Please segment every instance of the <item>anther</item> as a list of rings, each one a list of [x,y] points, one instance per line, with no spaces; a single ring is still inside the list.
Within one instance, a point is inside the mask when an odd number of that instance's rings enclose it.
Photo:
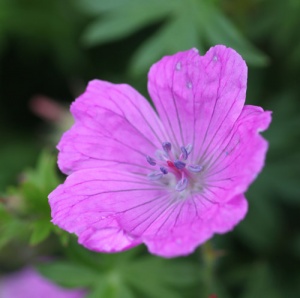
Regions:
[[[150,165],[155,166],[156,164],[156,163],[155,159],[147,155],[146,157],[147,161]]]
[[[188,157],[188,153],[185,147],[181,146],[183,147],[180,148],[182,153],[181,155],[182,159],[186,160]]]
[[[203,166],[199,165],[188,165],[187,168],[189,171],[197,173],[202,171],[203,170]]]
[[[181,63],[179,62],[178,61],[175,67],[178,72],[181,68]]]
[[[165,175],[168,174],[168,171],[166,167],[160,167],[160,171]]]
[[[188,156],[190,154],[193,148],[192,144],[187,144],[189,145],[185,146],[186,152],[187,150]]]
[[[163,174],[163,173],[159,171],[155,171],[148,174],[148,179],[153,181],[158,180],[161,178],[162,178]]]
[[[169,153],[171,150],[171,143],[169,142],[163,142],[162,145],[163,148],[166,153]]]
[[[175,187],[176,191],[180,192],[184,190],[185,189],[186,189],[188,183],[188,179],[185,177],[183,177],[176,185]]]
[[[181,170],[185,168],[186,164],[183,162],[179,160],[175,160],[177,161],[174,161],[174,164],[177,169]]]

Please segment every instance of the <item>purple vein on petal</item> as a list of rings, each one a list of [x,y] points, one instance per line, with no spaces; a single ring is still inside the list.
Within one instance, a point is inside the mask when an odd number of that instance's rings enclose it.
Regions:
[[[231,144],[233,139],[233,138],[237,136],[236,131],[237,133],[237,128],[234,129],[233,128],[223,140],[223,146],[226,141],[227,141],[227,143],[225,147],[221,150],[218,150],[221,148],[217,147],[215,151],[211,153],[210,157],[207,161],[206,159],[206,168],[211,170],[214,165],[218,162],[221,157],[227,150]],[[238,141],[237,143],[233,148],[231,151],[233,151],[235,147],[240,143]],[[217,154],[217,153],[218,152],[217,158],[215,155]],[[212,159],[215,158],[214,160]]]
[[[150,144],[154,147],[156,147],[156,144],[153,143],[152,140],[151,140],[135,126],[126,118],[123,118],[128,124],[130,126],[141,136]],[[113,111],[110,110],[106,108],[100,108],[102,109],[110,112],[114,114],[118,117],[120,117],[120,115],[119,115]]]
[[[184,141],[182,129],[181,121],[178,110],[177,104],[177,100],[175,99],[174,88],[174,79],[176,72],[175,68],[174,67],[172,75],[172,79],[170,88],[172,96],[173,104],[175,108],[176,113],[176,117],[178,124],[180,132],[181,144],[182,144],[186,143]],[[179,144],[177,142],[177,148],[179,148]]]
[[[229,110],[228,110],[226,115],[221,122],[218,127],[215,131],[214,135],[211,137],[210,141],[201,157],[200,162],[202,162],[207,158],[207,154],[210,154],[209,150],[211,145],[219,130],[223,124],[224,122],[228,117],[228,115],[231,111],[231,110],[236,102],[236,100],[240,93],[240,91],[239,91]],[[218,144],[215,145],[216,149],[217,148],[222,144],[222,139],[220,139]],[[232,123],[232,127],[231,130],[233,130],[235,124],[238,119],[238,117],[235,122],[235,123]]]
[[[164,117],[167,119],[168,123],[170,129],[167,129],[166,132],[172,144],[175,144],[178,148],[179,146],[177,142],[177,139],[174,132],[171,120],[168,113],[167,112],[164,105],[163,106],[163,102],[158,91],[158,87],[157,84],[153,84],[155,88],[157,98],[159,99],[162,109],[163,107],[164,115],[162,116],[161,114],[160,117]],[[169,131],[171,131],[172,135],[173,136],[169,135]]]
[[[162,141],[157,134],[157,132],[153,129],[152,125],[150,125],[147,119],[149,117],[145,117],[145,116],[141,111],[131,99],[127,94],[124,94],[125,96],[131,103],[135,108],[137,111],[142,117],[145,122],[157,139],[159,143],[162,143]],[[160,130],[164,135],[164,139],[166,139],[165,132],[163,128],[162,129],[162,125],[155,112],[154,111],[156,118],[156,123],[160,129]],[[120,93],[119,89],[118,91],[117,89],[116,91]],[[131,123],[129,120],[128,121]]]
[[[77,205],[82,202],[90,198],[98,195],[102,195],[112,193],[132,192],[137,191],[151,191],[155,190],[160,191],[164,188],[160,187],[162,188],[157,188],[151,187],[153,188],[147,188],[129,189],[124,189],[112,190],[104,191],[92,194],[86,195],[85,196],[83,199],[76,201],[76,202],[73,206]],[[63,211],[64,209],[68,209],[73,207],[69,205],[61,208],[60,207],[60,211]],[[70,200],[71,200],[71,198],[67,199]]]
[[[235,154],[235,159],[233,159],[230,163],[225,166],[217,171],[217,172],[210,171],[210,173],[206,175],[206,178],[208,178],[212,176],[216,176],[215,175],[220,173],[222,172],[229,167],[236,161],[234,160],[236,159],[243,153],[241,152],[237,155],[236,156]]]
[[[229,148],[227,147],[232,143],[229,143],[226,148],[223,149],[220,153],[215,159],[215,160],[208,165],[209,170],[213,172],[218,166],[221,162],[223,162],[226,157],[225,153],[226,153],[227,150],[225,150]],[[238,141],[233,147],[230,152],[234,151],[236,147],[240,144],[240,141]],[[221,158],[223,154],[223,159],[221,159]]]
[[[177,214],[176,219],[173,225],[173,227],[176,226],[177,220],[180,214],[181,209],[182,210],[184,203],[179,204],[178,202],[170,212],[169,214],[157,230],[155,234],[157,235],[162,228],[169,219],[173,213],[174,213],[178,206],[180,205],[180,209]]]
[[[153,199],[142,203],[130,208],[117,212],[120,213],[125,213],[137,208],[144,206],[153,202],[157,200],[159,200],[163,198],[164,197],[170,196],[168,195],[170,194],[166,194],[158,196]]]
[[[156,212],[157,212],[162,209],[162,210],[156,218],[150,222],[142,232],[139,232],[139,234],[144,233],[148,229],[172,204],[172,201],[170,204],[170,202],[166,200],[167,201],[162,202],[161,205],[157,206],[159,207],[153,211],[147,218],[142,221],[145,222],[147,221],[145,220],[151,219],[152,216],[156,214]],[[143,215],[147,214],[150,210],[150,208],[143,213],[139,214],[140,215],[136,217],[132,220],[135,220],[139,218]],[[141,225],[140,223],[139,223],[134,226],[134,227],[130,229],[130,233],[131,232],[137,228],[137,227]],[[165,209],[163,208],[166,204],[167,207]]]

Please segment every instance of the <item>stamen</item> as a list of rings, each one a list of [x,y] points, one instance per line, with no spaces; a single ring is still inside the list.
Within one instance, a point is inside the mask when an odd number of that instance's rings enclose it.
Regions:
[[[171,143],[169,142],[163,142],[162,145],[163,148],[166,153],[169,153],[171,150]]]
[[[185,146],[186,152],[187,150],[188,156],[190,154],[193,148],[192,144],[187,144],[189,145]]]
[[[155,166],[156,164],[156,163],[155,159],[147,155],[146,157],[147,161],[150,165]]]
[[[179,160],[175,160],[177,161],[174,161],[174,164],[177,169],[182,170],[185,166],[186,164],[183,162]]]
[[[148,174],[148,179],[153,181],[158,180],[161,178],[162,178],[163,174],[163,173],[159,171],[155,171]]]
[[[167,185],[172,185],[175,177],[175,190],[179,192],[183,191],[188,187],[192,189],[197,188],[199,183],[197,177],[193,177],[197,174],[203,171],[204,167],[202,165],[190,163],[190,156],[189,156],[192,151],[193,145],[189,144],[185,146],[181,146],[179,153],[174,147],[173,149],[170,142],[162,142],[162,149],[155,152],[155,156],[154,158],[146,154],[146,159],[149,164],[153,166],[157,166],[156,170],[148,174],[148,179],[154,181],[158,180],[165,176],[167,176],[161,181]],[[171,173],[174,177],[169,177]]]
[[[191,171],[192,172],[198,173],[199,172],[203,170],[203,166],[199,165],[193,165],[189,164],[187,167],[187,169]]]
[[[166,167],[160,167],[160,171],[165,175],[168,174],[168,171]]]
[[[188,158],[188,153],[185,147],[182,146],[181,149],[182,155],[181,153],[181,158],[185,160]]]
[[[185,177],[183,177],[176,185],[175,187],[176,191],[180,192],[184,190],[185,189],[186,189],[188,183],[188,179]]]

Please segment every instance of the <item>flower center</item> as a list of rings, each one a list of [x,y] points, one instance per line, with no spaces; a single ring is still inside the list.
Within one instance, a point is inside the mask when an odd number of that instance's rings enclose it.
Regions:
[[[176,185],[175,187],[176,191],[180,192],[186,189],[189,184],[193,181],[195,174],[200,172],[203,170],[203,166],[197,164],[193,164],[188,162],[189,156],[192,150],[192,145],[190,144],[180,147],[180,152],[175,152],[172,150],[172,146],[170,142],[162,142],[162,150],[156,150],[156,158],[147,155],[146,158],[148,163],[153,166],[158,166],[159,170],[154,171],[148,174],[148,178],[154,181],[159,180],[163,177],[168,174],[173,174],[176,179]]]

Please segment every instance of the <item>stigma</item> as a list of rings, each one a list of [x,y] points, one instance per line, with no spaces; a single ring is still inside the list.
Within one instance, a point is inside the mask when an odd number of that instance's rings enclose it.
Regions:
[[[159,180],[169,175],[173,175],[176,180],[175,190],[179,192],[186,190],[188,186],[195,178],[195,174],[200,173],[203,169],[202,165],[194,164],[189,162],[190,153],[192,152],[192,145],[190,144],[180,147],[180,150],[174,150],[170,142],[162,142],[162,149],[156,151],[155,158],[151,156],[147,155],[146,158],[147,162],[152,166],[157,168],[156,170],[148,174],[148,179],[154,181]]]

